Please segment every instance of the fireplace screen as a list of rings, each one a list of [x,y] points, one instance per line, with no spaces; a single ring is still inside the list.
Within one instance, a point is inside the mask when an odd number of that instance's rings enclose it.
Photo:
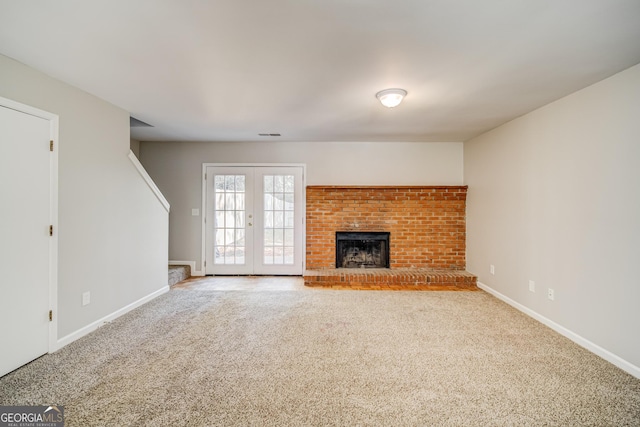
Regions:
[[[389,259],[389,232],[336,232],[336,268],[389,268],[390,264]]]

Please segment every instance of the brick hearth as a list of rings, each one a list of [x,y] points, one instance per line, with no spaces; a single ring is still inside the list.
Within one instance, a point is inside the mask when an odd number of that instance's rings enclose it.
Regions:
[[[408,186],[392,187],[308,186],[306,193],[306,209],[307,270],[304,275],[305,285],[345,288],[378,289],[476,289],[476,278],[465,271],[466,261],[466,227],[465,218],[467,186]],[[390,269],[335,269],[335,235],[336,231],[390,231]]]
[[[476,283],[477,277],[465,271],[445,270],[436,270],[421,268],[381,269],[341,269],[307,270],[304,274],[304,286],[316,287],[345,288],[351,289],[372,290],[376,289],[385,290],[478,290]]]

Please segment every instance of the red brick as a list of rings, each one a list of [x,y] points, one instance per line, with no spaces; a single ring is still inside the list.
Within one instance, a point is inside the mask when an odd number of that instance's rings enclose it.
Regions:
[[[449,268],[461,270],[465,269],[465,217],[466,187],[426,186],[406,187],[331,187],[309,186],[307,192],[307,269],[333,268],[335,261],[335,231],[389,231],[391,235],[391,268],[415,267],[420,268]]]

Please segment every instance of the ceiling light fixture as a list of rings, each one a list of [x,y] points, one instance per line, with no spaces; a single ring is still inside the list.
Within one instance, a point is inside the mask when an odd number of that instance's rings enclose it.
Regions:
[[[403,98],[407,95],[407,91],[401,89],[396,88],[390,89],[383,90],[377,93],[376,97],[384,106],[388,108],[392,108],[398,106],[402,102]]]

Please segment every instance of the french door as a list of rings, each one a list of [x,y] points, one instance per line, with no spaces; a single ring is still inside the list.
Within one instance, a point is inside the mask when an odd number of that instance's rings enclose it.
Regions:
[[[303,167],[297,166],[205,166],[206,193],[205,198],[205,273],[221,275],[301,275],[303,271]]]

